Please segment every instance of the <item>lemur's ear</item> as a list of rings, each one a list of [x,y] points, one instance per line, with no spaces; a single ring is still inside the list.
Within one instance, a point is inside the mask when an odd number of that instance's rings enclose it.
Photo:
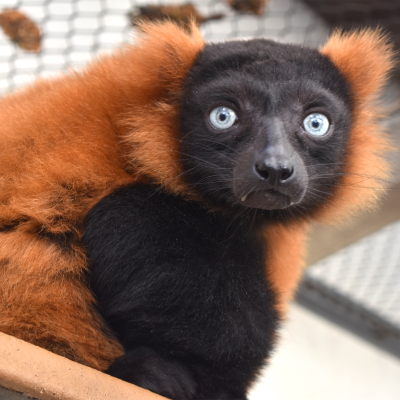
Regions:
[[[134,47],[129,45],[125,53],[125,57],[120,63],[120,67],[117,72],[119,81],[126,82],[125,87],[129,84],[133,95],[128,98],[132,111],[120,119],[120,126],[127,130],[123,140],[127,146],[126,158],[132,167],[132,171],[139,176],[151,177],[156,182],[174,193],[186,193],[190,191],[185,181],[181,177],[182,173],[177,136],[179,129],[179,115],[184,82],[187,75],[205,44],[200,32],[195,24],[191,24],[190,29],[184,29],[171,22],[156,23],[144,22],[137,25],[138,29]],[[116,68],[113,64],[109,70],[116,74]],[[107,69],[103,61],[100,68]]]
[[[182,83],[193,64],[198,54],[203,48],[205,43],[198,28],[194,22],[193,22],[185,29],[172,22],[148,22],[144,21],[137,24],[138,30],[136,51],[133,56],[141,59],[136,61],[138,71],[143,79],[148,79],[150,83],[155,83],[159,85],[165,90],[176,91],[180,92],[182,88]]]
[[[325,204],[318,216],[322,220],[334,222],[341,216],[354,213],[359,210],[375,206],[383,190],[389,170],[385,155],[391,147],[387,139],[379,120],[382,116],[382,111],[375,101],[390,72],[394,65],[394,52],[385,35],[379,30],[369,29],[350,33],[335,32],[321,50],[321,54],[327,56],[335,65],[349,83],[352,103],[351,130],[345,158],[344,172],[330,201]]]
[[[321,54],[328,56],[336,66],[350,83],[353,99],[356,104],[367,100],[372,96],[376,94],[385,82],[388,73],[393,67],[394,63],[392,47],[389,43],[387,37],[379,30],[367,29],[350,33],[344,33],[337,31],[331,36],[325,46],[321,50]]]

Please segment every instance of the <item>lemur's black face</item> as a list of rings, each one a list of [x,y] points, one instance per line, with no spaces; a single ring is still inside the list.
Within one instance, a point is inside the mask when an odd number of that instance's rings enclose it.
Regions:
[[[243,207],[264,210],[285,210],[262,213],[281,219],[290,215],[299,217],[314,210],[329,197],[343,172],[343,164],[351,120],[350,97],[347,83],[331,62],[317,51],[261,39],[206,45],[186,79],[184,99],[181,115],[181,157],[188,182],[214,203],[235,207]]]

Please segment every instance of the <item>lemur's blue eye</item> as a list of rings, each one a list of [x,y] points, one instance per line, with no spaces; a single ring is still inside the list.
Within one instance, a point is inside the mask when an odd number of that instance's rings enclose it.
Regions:
[[[225,129],[229,128],[233,126],[237,118],[236,113],[231,109],[227,107],[218,107],[214,109],[211,112],[209,117],[211,125],[216,129]]]
[[[303,122],[304,129],[305,129],[307,133],[313,136],[321,136],[325,135],[328,131],[330,126],[328,118],[323,114],[319,113],[312,113],[305,118]]]

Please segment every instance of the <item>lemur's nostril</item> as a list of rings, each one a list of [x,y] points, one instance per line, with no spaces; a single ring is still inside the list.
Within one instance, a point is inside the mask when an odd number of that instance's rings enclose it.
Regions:
[[[259,168],[257,164],[255,165],[255,169],[257,173],[262,179],[266,180],[268,179],[270,174],[269,173],[268,169],[263,168]]]
[[[294,170],[293,167],[291,168],[283,168],[281,172],[280,181],[283,182],[288,179],[292,176]]]

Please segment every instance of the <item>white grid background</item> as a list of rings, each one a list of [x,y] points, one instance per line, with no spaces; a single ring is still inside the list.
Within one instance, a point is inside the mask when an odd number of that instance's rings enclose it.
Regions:
[[[129,41],[131,30],[127,14],[137,6],[153,4],[183,4],[184,1],[165,0],[161,1],[146,0],[66,0],[0,0],[0,8],[16,8],[23,12],[37,23],[43,31],[42,52],[38,54],[29,53],[17,47],[0,31],[0,93],[13,89],[33,80],[37,76],[45,76],[70,67],[78,67],[89,60],[100,50],[108,50],[123,42]],[[319,42],[323,42],[326,36],[325,24],[312,13],[308,7],[295,0],[272,0],[261,17],[250,15],[238,15],[226,5],[225,0],[196,0],[192,1],[202,15],[207,16],[217,13],[223,13],[227,17],[221,20],[207,22],[201,27],[206,40],[221,40],[238,37],[261,36],[316,46]]]

